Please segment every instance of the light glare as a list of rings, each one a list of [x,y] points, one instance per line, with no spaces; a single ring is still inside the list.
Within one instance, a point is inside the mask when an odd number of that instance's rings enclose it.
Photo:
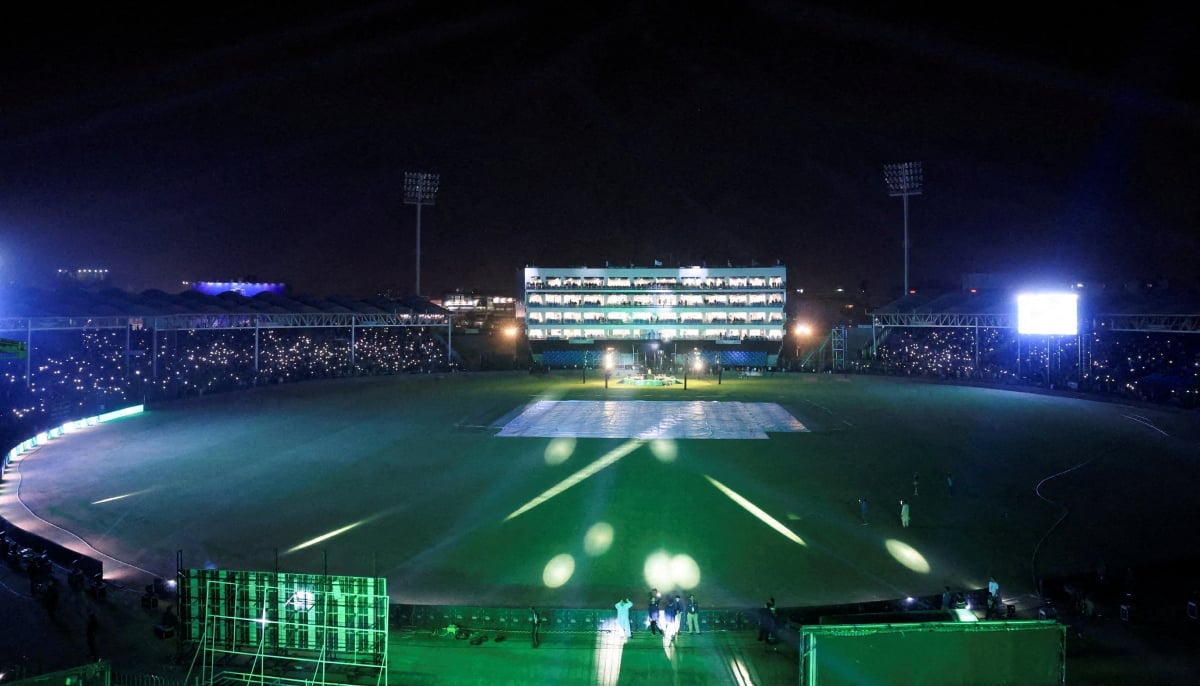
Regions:
[[[558,588],[567,583],[573,574],[575,567],[574,557],[567,553],[563,553],[556,556],[549,561],[545,567],[543,573],[543,582],[546,587],[551,588]]]
[[[698,563],[689,555],[681,553],[673,555],[664,550],[659,550],[649,555],[644,564],[644,579],[649,587],[663,589],[678,589],[687,590],[695,588],[700,584],[701,573]]]
[[[909,545],[894,539],[890,539],[885,542],[885,546],[888,552],[899,562],[907,568],[915,572],[926,574],[931,570],[930,565],[922,555]]]
[[[671,576],[676,586],[685,590],[693,589],[699,585],[701,575],[699,566],[691,556],[684,554],[678,554],[671,558],[670,565]]]
[[[667,439],[655,439],[650,442],[649,447],[653,455],[662,462],[667,463],[673,462],[677,456],[677,445],[673,440]]]
[[[547,446],[544,453],[544,458],[547,465],[555,466],[567,461],[574,451],[576,446],[576,439],[569,437],[561,437],[552,439]]]
[[[644,578],[648,586],[652,588],[671,588],[673,581],[671,570],[671,556],[666,552],[661,550],[649,555],[644,564]]]
[[[1018,333],[1037,335],[1078,335],[1078,295],[1074,293],[1026,293],[1017,296],[1018,314]]]
[[[594,557],[606,553],[611,547],[614,537],[614,530],[612,526],[605,522],[598,522],[589,528],[585,536],[584,543],[585,552],[589,555]]]

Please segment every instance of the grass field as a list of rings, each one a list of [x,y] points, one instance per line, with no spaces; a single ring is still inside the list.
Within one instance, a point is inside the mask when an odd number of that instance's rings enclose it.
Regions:
[[[394,603],[608,608],[623,595],[639,600],[649,585],[692,590],[705,608],[757,606],[770,595],[782,606],[820,605],[938,593],[943,587],[980,588],[995,574],[1007,598],[1033,592],[1035,578],[1198,555],[1193,519],[1200,480],[1197,415],[1052,396],[867,377],[812,375],[691,380],[683,387],[626,388],[578,375],[394,377],[303,383],[172,404],[54,441],[19,464],[20,501],[33,513],[115,559],[158,576],[172,576],[178,549],[186,565],[385,576]],[[542,400],[688,400],[778,403],[810,430],[753,440],[497,437],[501,427],[531,401]],[[911,501],[912,526],[900,528],[899,500]],[[5,491],[4,512],[21,520],[10,484]],[[859,498],[869,500],[869,526],[860,524]],[[107,560],[110,575],[131,571]],[[920,493],[913,496],[913,473],[920,474]]]

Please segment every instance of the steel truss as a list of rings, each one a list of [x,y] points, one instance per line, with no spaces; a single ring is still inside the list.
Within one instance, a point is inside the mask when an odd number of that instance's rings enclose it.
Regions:
[[[193,569],[180,572],[181,592],[178,642],[181,656],[195,650],[187,679],[200,685],[235,684],[246,686],[388,686],[388,622],[389,602],[384,578]]]
[[[904,313],[871,313],[874,327],[987,328],[1015,328],[1015,317],[1007,314]],[[1110,331],[1141,333],[1200,333],[1200,314],[1177,315],[1149,314],[1098,314],[1091,319],[1091,332]]]
[[[968,314],[946,313],[872,313],[873,325],[877,327],[926,327],[949,328],[953,327],[964,328],[1012,328],[1016,325],[1014,316],[1006,314]]]
[[[1101,315],[1096,317],[1094,327],[1095,331],[1114,331],[1146,333],[1200,333],[1200,315],[1154,315]]]

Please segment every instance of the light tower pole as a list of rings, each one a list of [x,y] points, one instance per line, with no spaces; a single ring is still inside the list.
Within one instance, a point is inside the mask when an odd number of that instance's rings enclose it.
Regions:
[[[435,173],[413,172],[406,172],[404,179],[404,204],[416,204],[416,263],[415,290],[414,295],[421,296],[421,209],[423,205],[434,206],[439,185],[440,175]]]
[[[899,196],[903,197],[904,219],[904,295],[909,294],[909,250],[908,227],[908,199],[910,195],[922,195],[923,171],[922,162],[893,163],[884,165],[884,174],[889,196]]]

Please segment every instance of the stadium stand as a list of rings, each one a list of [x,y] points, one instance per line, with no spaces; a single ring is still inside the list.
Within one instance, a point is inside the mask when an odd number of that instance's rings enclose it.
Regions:
[[[1079,336],[1018,335],[1014,326],[1013,292],[922,294],[908,295],[873,312],[874,343],[861,347],[847,359],[847,371],[1069,390],[1193,408],[1200,397],[1200,335],[1200,295],[1190,292],[1152,293],[1120,291],[1089,294],[1080,301]]]
[[[450,343],[449,312],[419,297],[395,301],[380,297],[362,300],[345,297],[283,296],[267,292],[249,298],[233,292],[210,296],[192,290],[176,295],[154,290],[135,295],[115,289],[48,291],[22,288],[0,292],[0,336],[28,344],[27,356],[0,360],[0,398],[5,409],[0,418],[0,439],[6,444],[74,417],[100,412],[131,402],[165,400],[276,383],[335,377],[446,371],[461,366]]]

